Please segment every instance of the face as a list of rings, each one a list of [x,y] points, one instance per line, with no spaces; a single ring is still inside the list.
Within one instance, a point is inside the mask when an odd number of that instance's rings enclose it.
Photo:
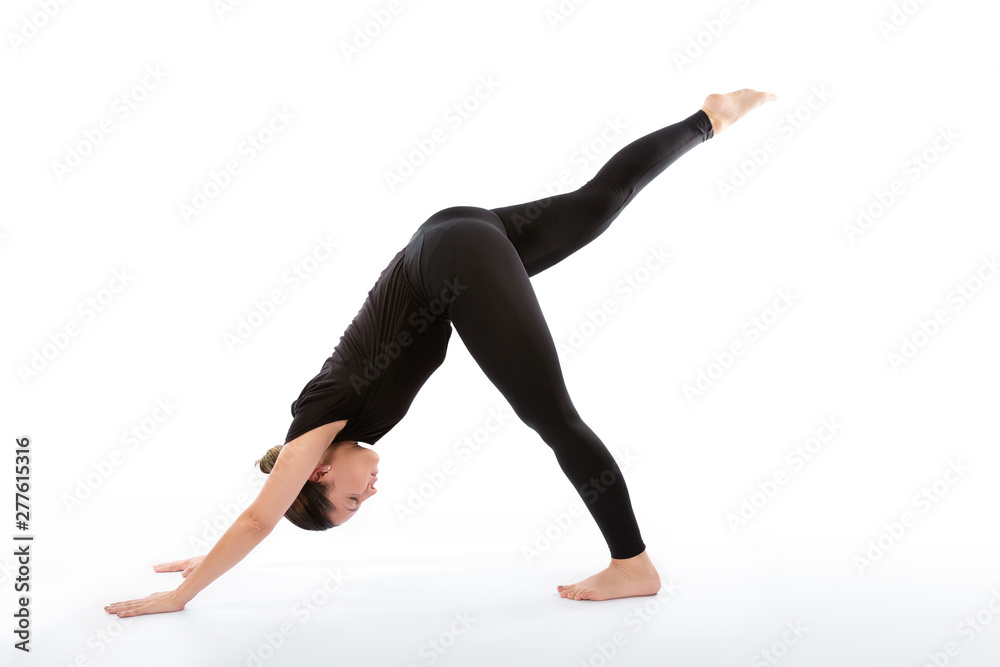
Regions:
[[[365,500],[378,492],[374,487],[377,478],[379,455],[372,449],[364,447],[354,442],[338,442],[332,444],[310,478],[316,481],[321,481],[334,487],[326,494],[336,509],[328,516],[335,525],[340,525],[354,516]]]

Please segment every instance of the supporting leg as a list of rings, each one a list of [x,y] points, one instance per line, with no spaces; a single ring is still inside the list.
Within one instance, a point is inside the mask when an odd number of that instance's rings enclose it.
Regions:
[[[569,396],[558,359],[556,347],[527,274],[512,244],[498,228],[480,222],[451,229],[434,251],[434,281],[450,278],[464,289],[448,306],[452,324],[477,364],[508,401],[519,418],[536,432],[554,453],[560,467],[579,494],[607,542],[613,559],[631,558],[645,551],[622,472],[605,445],[580,417]]]

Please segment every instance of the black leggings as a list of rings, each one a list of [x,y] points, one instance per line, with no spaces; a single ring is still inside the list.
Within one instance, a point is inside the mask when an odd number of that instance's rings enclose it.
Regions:
[[[568,393],[553,340],[529,279],[573,253],[601,234],[644,186],[690,149],[714,136],[709,117],[701,109],[685,119],[635,140],[614,154],[591,180],[577,190],[526,203],[494,209],[460,206],[438,211],[419,227],[407,246],[422,249],[406,269],[411,282],[430,300],[449,290],[454,294],[446,313],[469,352],[516,413],[552,449],[560,467],[580,495],[607,542],[613,559],[636,557],[645,550],[621,470],[602,441],[580,418]]]

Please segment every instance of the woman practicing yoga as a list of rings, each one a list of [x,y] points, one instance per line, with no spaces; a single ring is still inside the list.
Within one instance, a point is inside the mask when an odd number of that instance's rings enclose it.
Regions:
[[[182,571],[184,579],[175,590],[108,605],[104,610],[122,617],[180,610],[205,587],[236,564],[269,534],[282,517],[307,530],[325,530],[349,520],[376,490],[378,454],[358,442],[373,445],[403,418],[419,389],[443,361],[453,325],[472,356],[522,420],[553,450],[557,463],[581,497],[609,546],[611,562],[608,568],[573,585],[556,587],[562,598],[595,600],[657,594],[661,582],[642,541],[622,472],[599,437],[582,421],[567,392],[554,343],[528,278],[556,264],[600,235],[642,188],[685,153],[776,96],[746,88],[725,95],[708,95],[703,106],[689,117],[633,141],[611,157],[592,179],[575,191],[495,210],[462,205],[438,211],[423,223],[383,271],[318,375],[308,382],[292,405],[293,420],[283,443],[271,449],[257,463],[269,476],[256,498],[206,555],[154,566],[157,572]]]

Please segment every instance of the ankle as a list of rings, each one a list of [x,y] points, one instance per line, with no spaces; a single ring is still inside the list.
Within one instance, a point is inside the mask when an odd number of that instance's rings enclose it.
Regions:
[[[652,564],[647,551],[646,550],[633,557],[622,559],[611,558],[611,565],[628,569],[646,569],[652,566]]]
[[[722,131],[722,120],[715,116],[710,112],[703,107],[701,109],[708,117],[711,123],[713,130],[713,135],[717,134]]]

